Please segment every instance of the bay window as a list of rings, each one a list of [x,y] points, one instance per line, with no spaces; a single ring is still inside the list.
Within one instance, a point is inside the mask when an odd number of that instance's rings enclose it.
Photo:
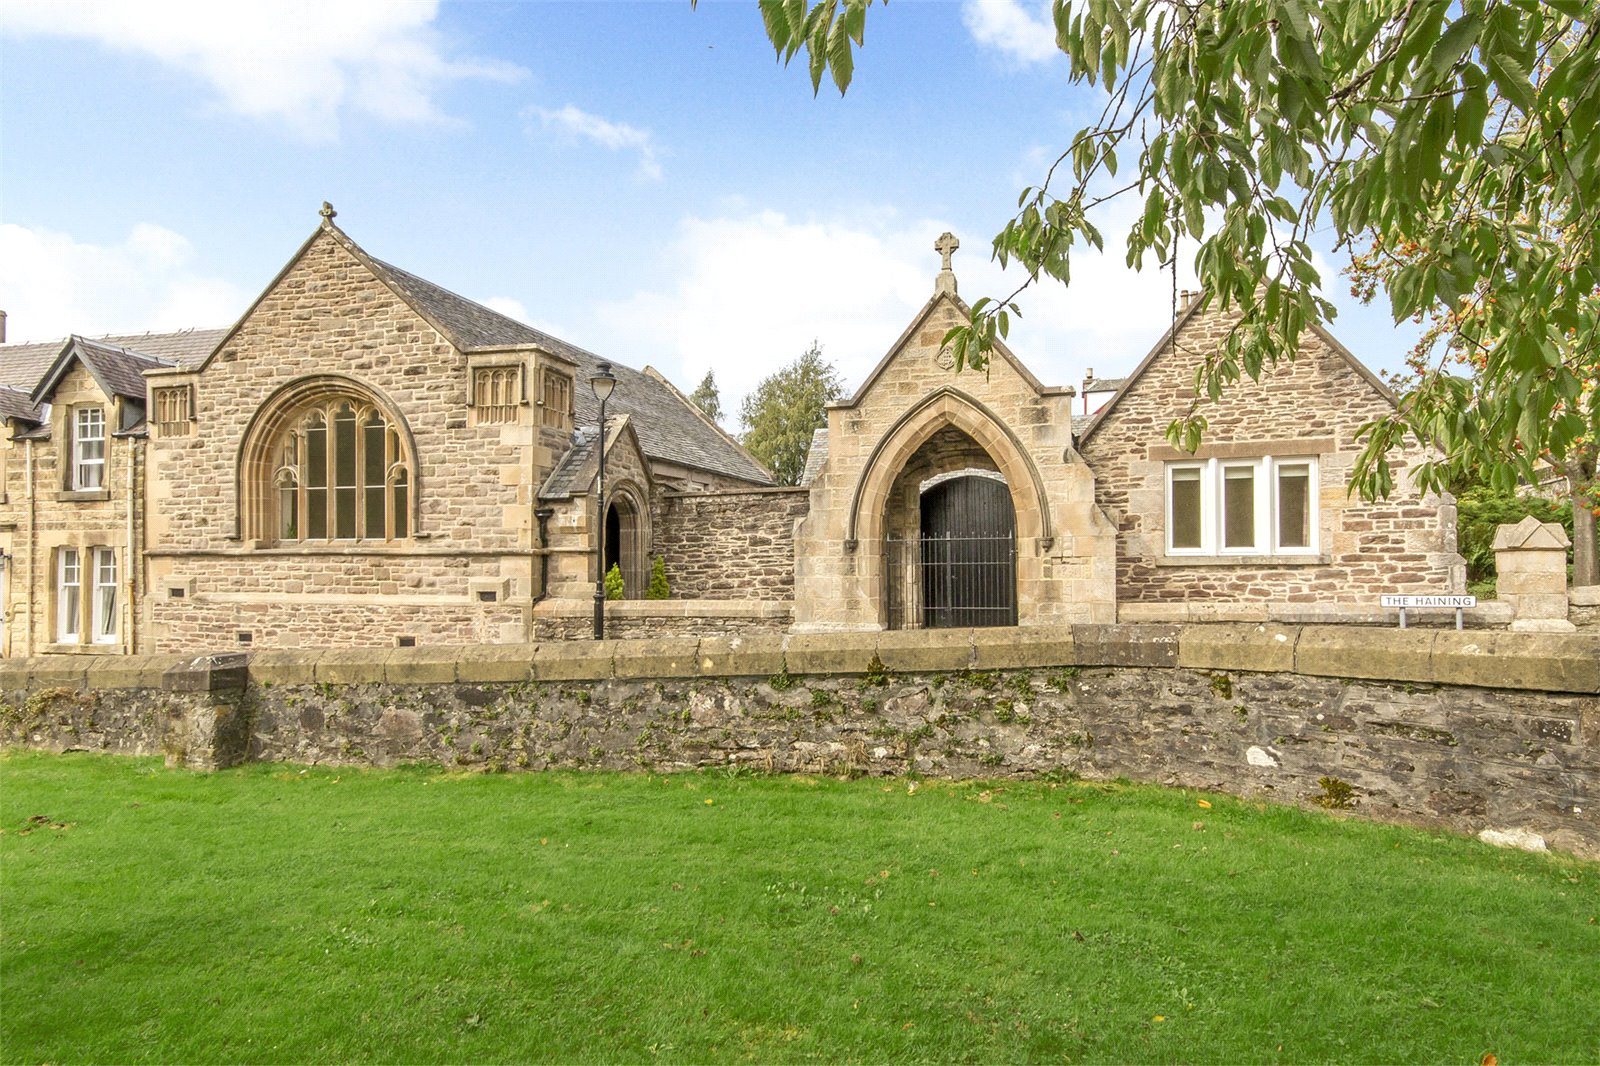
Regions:
[[[1316,490],[1316,461],[1313,457],[1261,457],[1246,459],[1210,459],[1169,463],[1166,467],[1166,553],[1171,556],[1284,555],[1313,555],[1317,553]]]

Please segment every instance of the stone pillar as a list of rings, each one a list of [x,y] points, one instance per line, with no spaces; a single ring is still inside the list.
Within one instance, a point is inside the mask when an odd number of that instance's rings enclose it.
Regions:
[[[1576,628],[1568,619],[1568,599],[1566,575],[1567,550],[1570,543],[1562,527],[1555,523],[1542,523],[1529,515],[1516,525],[1499,525],[1493,544],[1498,575],[1497,588],[1498,598],[1512,605],[1514,619],[1509,627],[1514,631],[1569,632]]]

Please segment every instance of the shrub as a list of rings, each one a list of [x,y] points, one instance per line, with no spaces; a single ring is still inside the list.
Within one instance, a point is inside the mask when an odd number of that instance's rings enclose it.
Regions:
[[[665,569],[664,558],[658,556],[653,560],[651,575],[645,596],[646,600],[666,600],[671,595]]]
[[[607,600],[621,600],[624,596],[624,580],[618,564],[613,564],[605,575],[605,594]]]
[[[1564,527],[1570,540],[1572,529],[1571,501],[1559,503],[1536,496],[1524,496],[1513,492],[1497,491],[1486,486],[1475,486],[1463,491],[1458,497],[1458,550],[1466,560],[1468,582],[1481,582],[1496,575],[1493,542],[1497,526],[1504,524],[1514,524],[1530,514],[1542,522],[1558,522]]]

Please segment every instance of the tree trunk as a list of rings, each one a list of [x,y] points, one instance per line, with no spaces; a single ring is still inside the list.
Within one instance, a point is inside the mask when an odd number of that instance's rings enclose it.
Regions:
[[[1573,514],[1573,558],[1574,566],[1572,583],[1574,587],[1600,585],[1600,556],[1597,552],[1595,504],[1593,498],[1597,473],[1597,454],[1592,451],[1570,457],[1566,463],[1565,468]]]

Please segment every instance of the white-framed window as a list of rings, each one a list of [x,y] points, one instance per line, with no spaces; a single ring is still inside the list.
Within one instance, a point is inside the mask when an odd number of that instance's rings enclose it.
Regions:
[[[1208,459],[1167,463],[1166,468],[1166,551],[1169,556],[1283,555],[1312,555],[1317,553],[1317,462],[1315,458],[1265,456],[1246,459]]]
[[[118,599],[117,564],[115,551],[108,547],[95,547],[91,552],[94,579],[91,612],[91,626],[92,642],[100,644],[117,643],[119,610]]]
[[[79,643],[82,594],[81,554],[77,548],[65,547],[58,550],[57,579],[57,630],[56,637],[58,643]]]
[[[106,424],[105,410],[100,407],[81,407],[74,411],[72,431],[72,489],[85,490],[101,489],[105,485]]]

